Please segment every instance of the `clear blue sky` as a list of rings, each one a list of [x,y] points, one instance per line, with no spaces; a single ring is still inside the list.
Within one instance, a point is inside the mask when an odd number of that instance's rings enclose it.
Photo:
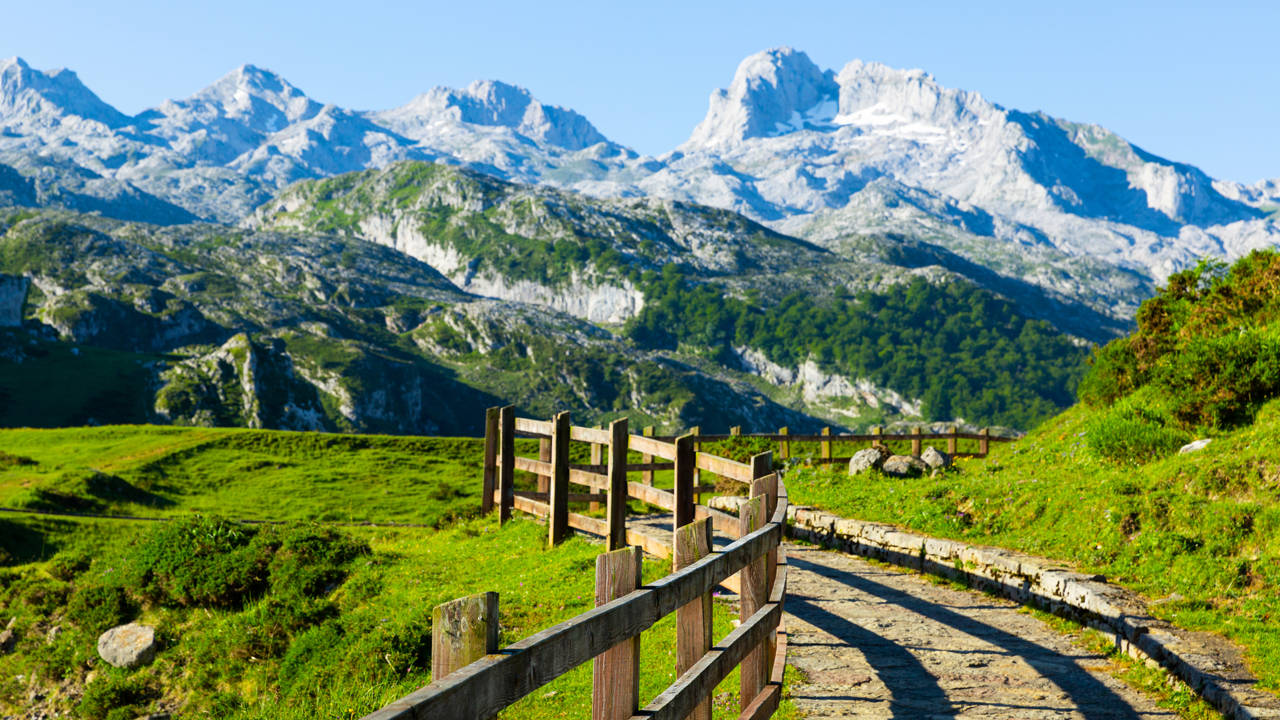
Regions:
[[[1280,2],[1158,2],[989,3],[975,2],[666,2],[390,2],[377,1],[284,3],[271,0],[68,2],[6,2],[0,17],[0,56],[18,55],[42,70],[69,66],[106,101],[131,114],[170,98],[186,97],[243,62],[275,70],[317,100],[357,109],[390,108],[435,85],[461,86],[477,79],[498,79],[527,87],[541,100],[582,111],[608,137],[650,155],[667,151],[685,139],[705,112],[709,91],[727,85],[739,60],[752,52],[782,44],[805,50],[820,66],[838,69],[854,58],[925,69],[946,85],[975,91],[1005,106],[1104,125],[1155,154],[1199,166],[1213,176],[1245,182],[1280,176]]]

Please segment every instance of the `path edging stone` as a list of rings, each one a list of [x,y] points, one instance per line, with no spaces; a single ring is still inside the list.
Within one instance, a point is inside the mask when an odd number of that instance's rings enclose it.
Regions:
[[[916,534],[893,525],[848,519],[809,506],[788,506],[788,533],[793,537],[859,555],[961,581],[1081,622],[1114,635],[1117,647],[1132,656],[1159,664],[1184,682],[1229,720],[1280,719],[1280,697],[1255,689],[1257,680],[1248,670],[1239,649],[1218,635],[1184,630],[1151,616],[1143,599],[1134,592],[1107,583],[1104,576],[1076,572],[1059,562],[1002,549]]]

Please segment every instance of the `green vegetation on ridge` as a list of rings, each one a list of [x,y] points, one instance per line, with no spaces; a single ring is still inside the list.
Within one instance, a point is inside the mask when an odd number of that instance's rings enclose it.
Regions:
[[[758,348],[773,362],[792,368],[812,358],[823,369],[858,378],[867,378],[878,385],[924,401],[923,417],[943,420],[953,418],[1027,428],[1069,405],[1087,353],[1043,322],[1024,318],[1010,303],[968,283],[931,284],[920,277],[905,285],[893,285],[881,293],[863,292],[851,297],[839,295],[826,304],[795,293],[770,306],[755,296],[737,299],[715,284],[693,284],[670,266],[659,280],[646,286],[647,303],[641,314],[627,325],[629,334],[643,346],[674,349],[681,344],[711,350],[723,363],[733,363],[732,347]]]

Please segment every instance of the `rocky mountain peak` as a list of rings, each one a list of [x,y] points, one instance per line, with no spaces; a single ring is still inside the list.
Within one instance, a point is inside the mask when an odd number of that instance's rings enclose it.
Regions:
[[[129,118],[103,101],[83,84],[73,71],[62,69],[44,72],[33,68],[21,58],[17,56],[0,61],[0,117],[13,122],[41,118],[46,121],[67,116],[75,116],[104,123],[110,127],[119,127],[128,123]]]
[[[803,52],[782,46],[752,55],[740,62],[730,87],[714,91],[710,96],[708,113],[681,150],[694,150],[730,146],[749,138],[781,135],[825,123],[834,113],[838,89],[833,72],[822,70]]]
[[[277,74],[247,63],[235,69],[220,78],[211,85],[185,100],[167,102],[160,109],[161,114],[171,116],[193,115],[202,119],[221,117],[239,121],[257,132],[270,133],[280,130],[286,125],[315,115],[322,106]]]
[[[498,81],[489,80],[474,82],[463,90],[439,87],[417,97],[402,107],[376,114],[378,120],[404,136],[420,139],[430,132],[430,128],[441,122],[459,122],[473,125],[508,128],[533,140],[572,150],[578,150],[608,140],[583,116],[569,109],[543,104],[524,88]]]
[[[939,84],[931,75],[920,69],[896,69],[881,63],[853,60],[844,67],[836,77],[839,88],[839,121],[843,124],[858,124],[861,115],[878,115],[893,116],[906,121],[926,122],[946,126],[964,123],[999,112],[999,108],[986,100],[978,93],[947,88]]]

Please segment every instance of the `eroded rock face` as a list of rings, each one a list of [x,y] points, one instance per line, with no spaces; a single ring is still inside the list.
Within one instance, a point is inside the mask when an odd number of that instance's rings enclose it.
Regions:
[[[878,448],[873,447],[861,450],[854,454],[850,460],[849,467],[849,474],[852,475],[862,474],[872,469],[881,469],[889,455]]]
[[[915,477],[929,470],[929,466],[922,460],[914,456],[894,455],[884,461],[881,471],[887,475],[899,477]]]
[[[0,274],[0,327],[16,327],[21,326],[22,322],[23,309],[29,285],[29,278]]]
[[[929,468],[936,469],[945,468],[951,465],[952,459],[950,455],[931,446],[927,446],[920,458]]]
[[[103,660],[116,667],[133,668],[148,664],[155,658],[156,648],[155,627],[131,623],[106,630],[99,638],[97,645],[98,653]]]

